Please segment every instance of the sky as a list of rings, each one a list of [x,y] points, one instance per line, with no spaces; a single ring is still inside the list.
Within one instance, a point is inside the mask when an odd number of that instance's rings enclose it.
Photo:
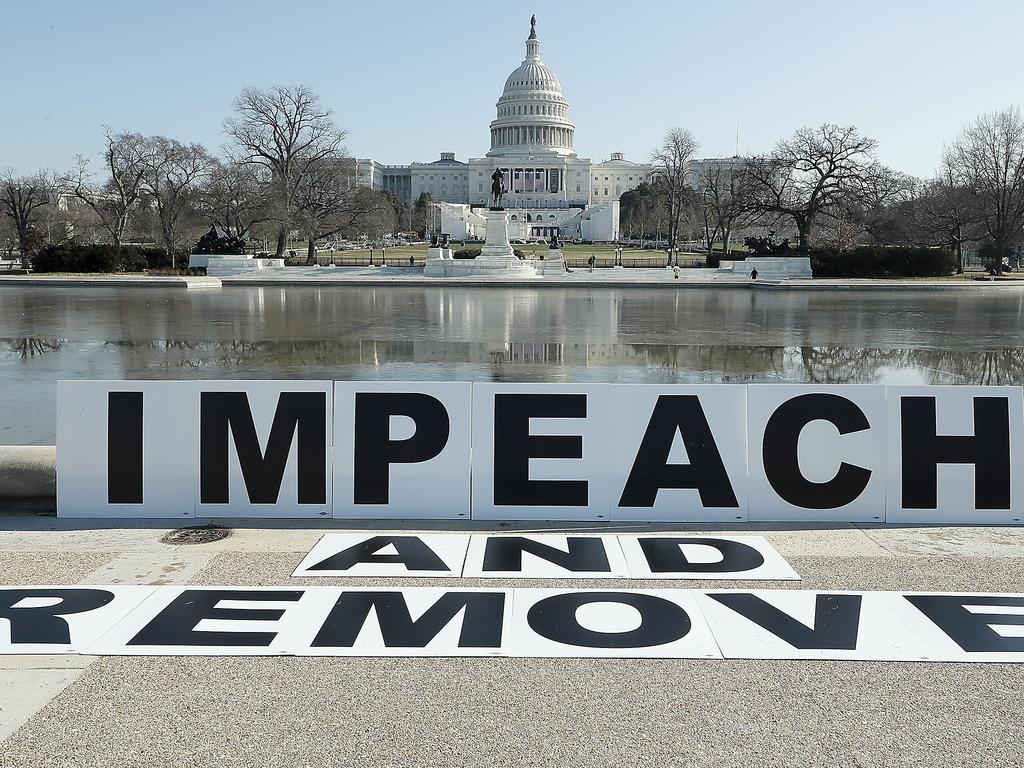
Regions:
[[[313,87],[347,133],[350,154],[387,163],[427,162],[450,150],[460,159],[483,156],[488,148],[488,128],[506,77],[523,59],[531,12],[537,15],[542,58],[560,79],[575,124],[577,153],[599,161],[620,150],[631,160],[646,161],[667,130],[680,125],[696,134],[702,157],[733,155],[739,153],[761,153],[800,127],[830,122],[854,126],[879,141],[879,158],[888,165],[920,177],[933,174],[943,147],[978,113],[1024,103],[1024,54],[1018,41],[1024,25],[1022,0],[717,0],[589,0],[585,2],[406,0],[382,2],[225,0],[150,2],[114,0],[0,0],[0,166],[22,171],[70,169],[77,154],[95,157],[101,149],[102,125],[200,143],[216,153],[224,145],[222,123],[241,88],[303,82]]]

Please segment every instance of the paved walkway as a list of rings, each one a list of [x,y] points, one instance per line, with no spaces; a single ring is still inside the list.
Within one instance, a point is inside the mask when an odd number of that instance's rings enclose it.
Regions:
[[[504,766],[867,766],[1011,766],[1024,764],[1024,721],[1020,718],[1024,665],[845,662],[418,658],[104,658],[32,656],[0,660],[0,767],[121,766]],[[326,521],[234,522],[231,537],[211,544],[173,547],[159,543],[163,524],[65,520],[36,515],[0,515],[0,571],[3,584],[175,584],[230,585],[339,584],[337,579],[290,579],[291,571],[324,531],[390,526]],[[699,527],[701,531],[755,532],[764,535],[804,578],[800,583],[732,582],[728,586],[821,589],[896,589],[1024,592],[1024,529],[766,525]],[[501,580],[391,579],[387,585],[514,587]],[[591,588],[664,587],[664,582],[571,580],[530,585]],[[384,583],[371,578],[344,580],[359,587]],[[500,530],[544,528],[523,522]],[[693,582],[693,588],[722,587],[722,583]],[[495,525],[477,522],[462,528],[493,529]],[[596,527],[562,524],[560,530]]]

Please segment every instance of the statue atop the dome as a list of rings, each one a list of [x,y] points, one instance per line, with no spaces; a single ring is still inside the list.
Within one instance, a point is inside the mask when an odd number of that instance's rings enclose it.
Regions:
[[[492,193],[492,201],[491,210],[503,210],[501,203],[505,191],[504,176],[500,169],[496,168],[491,177],[492,181],[491,191]]]
[[[531,14],[530,26],[531,24],[531,29],[529,39],[537,39],[536,28],[536,16]]]

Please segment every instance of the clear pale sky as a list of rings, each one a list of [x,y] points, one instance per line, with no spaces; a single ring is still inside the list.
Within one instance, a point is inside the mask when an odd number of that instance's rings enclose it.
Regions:
[[[434,160],[445,150],[462,159],[487,152],[488,126],[506,77],[523,59],[530,14],[536,12],[543,59],[558,75],[569,102],[580,154],[600,161],[616,150],[643,161],[670,126],[689,127],[701,142],[701,157],[733,154],[738,121],[741,152],[761,152],[800,126],[832,122],[855,125],[880,141],[881,161],[912,174],[930,175],[944,143],[977,113],[1024,102],[1024,3],[1019,0],[863,0],[839,2],[800,0],[648,0],[526,3],[446,0],[373,2],[181,0],[148,3],[137,0],[0,0],[0,105],[0,167],[67,169],[77,153],[95,155],[100,149],[101,125],[199,142],[216,152],[223,143],[221,124],[242,87],[301,82],[314,86],[349,134],[348,149],[354,155],[391,163]]]

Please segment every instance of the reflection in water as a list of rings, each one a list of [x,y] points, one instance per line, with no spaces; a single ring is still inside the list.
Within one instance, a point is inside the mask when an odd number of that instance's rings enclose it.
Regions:
[[[370,339],[347,341],[305,340],[273,341],[208,341],[156,339],[142,342],[123,340],[106,342],[101,347],[115,352],[125,369],[141,374],[156,374],[170,378],[189,378],[181,369],[205,371],[218,378],[248,371],[271,375],[276,371],[328,370],[334,368],[355,369],[368,378],[376,378],[373,370],[409,364],[505,369],[519,367],[539,370],[539,378],[564,379],[563,370],[631,368],[643,381],[643,371],[657,371],[689,380],[752,382],[777,380],[819,383],[885,383],[911,371],[921,383],[940,384],[1020,385],[1024,380],[1024,347],[991,350],[865,349],[834,346],[803,347],[715,345],[576,343],[513,341],[498,343],[415,340],[397,341]],[[24,339],[3,340],[22,359],[60,351],[70,354],[95,355],[95,345],[84,345],[80,351],[68,339]]]
[[[8,349],[21,359],[25,359],[39,356],[62,349],[69,343],[66,339],[58,339],[27,337],[14,339],[4,339],[3,342]]]
[[[20,287],[0,287],[0,444],[51,441],[55,426],[56,382],[61,379],[313,378],[673,383],[775,381],[832,383],[1021,384],[1024,380],[1021,325],[1024,320],[1024,293],[1018,290],[894,291],[883,292],[720,289],[537,289],[381,287],[311,288],[232,288],[197,291],[146,289]]]

